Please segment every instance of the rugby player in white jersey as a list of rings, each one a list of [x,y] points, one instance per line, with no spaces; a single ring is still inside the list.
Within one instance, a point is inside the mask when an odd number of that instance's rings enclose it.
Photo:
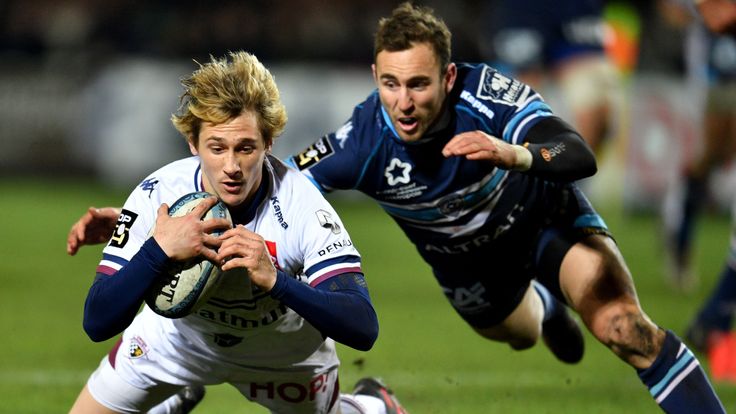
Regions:
[[[202,395],[203,385],[231,383],[244,397],[276,413],[400,413],[405,412],[381,382],[369,378],[359,381],[355,395],[340,395],[334,340],[360,350],[369,350],[378,336],[378,323],[361,269],[360,256],[336,212],[307,179],[269,154],[274,139],[283,131],[287,115],[270,72],[253,56],[242,51],[203,65],[183,81],[182,109],[171,120],[187,141],[193,156],[173,162],[150,174],[129,196],[119,216],[116,233],[106,246],[85,303],[84,329],[93,341],[103,341],[122,333],[122,337],[92,374],[70,411],[74,413],[188,412]],[[147,289],[170,263],[202,256],[221,267],[224,272],[214,294],[190,315],[177,319],[162,318],[147,307],[138,313]],[[211,192],[227,205],[233,218],[234,229],[223,219],[199,220],[216,199],[212,196],[184,217],[170,217],[167,208],[181,196],[196,191]],[[227,229],[219,238],[211,232]]]

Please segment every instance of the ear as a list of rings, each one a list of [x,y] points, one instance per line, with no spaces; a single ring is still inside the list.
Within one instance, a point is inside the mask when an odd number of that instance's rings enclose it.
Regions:
[[[198,155],[198,153],[197,149],[192,140],[193,139],[189,139],[187,140],[189,147],[190,151],[192,155]]]
[[[449,63],[446,71],[444,77],[446,84],[446,93],[449,93],[453,89],[457,76],[457,70],[456,63]]]
[[[378,85],[377,72],[376,65],[375,63],[371,65],[372,73],[375,84]]]

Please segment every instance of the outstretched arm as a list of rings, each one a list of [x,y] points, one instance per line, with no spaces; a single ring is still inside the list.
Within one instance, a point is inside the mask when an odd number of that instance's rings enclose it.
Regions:
[[[572,181],[591,176],[597,171],[595,156],[590,148],[575,130],[559,118],[551,117],[542,120],[532,127],[524,138],[524,145],[514,145],[481,131],[472,131],[459,134],[452,138],[443,149],[443,156],[464,156],[470,160],[485,160],[500,168],[521,171],[552,181]]]

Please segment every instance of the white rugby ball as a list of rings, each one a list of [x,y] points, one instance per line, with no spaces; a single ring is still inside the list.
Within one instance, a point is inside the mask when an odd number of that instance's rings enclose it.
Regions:
[[[167,270],[165,274],[153,283],[146,295],[145,302],[155,313],[168,318],[178,318],[188,315],[201,304],[205,303],[216,284],[221,271],[217,266],[202,257],[184,261],[174,262]],[[183,196],[169,208],[169,215],[173,217],[183,216],[191,211],[206,198],[215,196],[206,192],[193,192]],[[224,218],[230,221],[232,228],[232,219],[228,210],[224,203],[219,201],[204,215],[203,220],[214,218]],[[218,236],[223,232],[218,230],[211,233]]]

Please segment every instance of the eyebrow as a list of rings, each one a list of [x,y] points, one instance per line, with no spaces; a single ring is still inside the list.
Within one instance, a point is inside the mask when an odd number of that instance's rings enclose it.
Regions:
[[[257,138],[245,137],[241,138],[237,138],[236,144],[247,144],[249,143],[256,144],[260,141]],[[205,141],[215,141],[219,143],[226,141],[227,140],[223,137],[215,136],[205,137]]]
[[[406,80],[407,83],[419,81],[424,81],[431,80],[431,77],[426,75],[416,75]],[[385,80],[398,80],[398,79],[395,75],[389,74],[385,74],[385,73],[380,75],[380,79]]]

